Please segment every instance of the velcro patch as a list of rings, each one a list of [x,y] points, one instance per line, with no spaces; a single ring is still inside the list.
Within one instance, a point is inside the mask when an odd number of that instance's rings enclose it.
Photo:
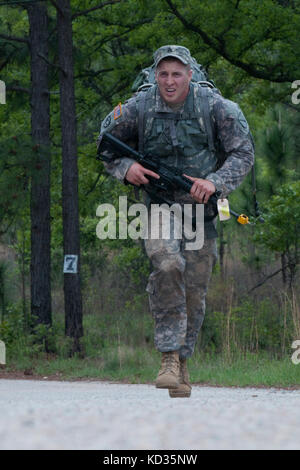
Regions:
[[[120,102],[114,109],[114,120],[115,120],[122,116],[122,106]]]
[[[110,125],[111,121],[111,117],[112,116],[108,115],[103,124],[103,127],[106,128]]]

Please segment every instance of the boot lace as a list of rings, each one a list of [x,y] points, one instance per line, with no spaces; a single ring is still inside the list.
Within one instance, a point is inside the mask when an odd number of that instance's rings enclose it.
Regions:
[[[177,362],[173,354],[168,354],[164,356],[163,361],[163,365],[165,369],[169,371],[174,372],[174,367],[176,367]]]

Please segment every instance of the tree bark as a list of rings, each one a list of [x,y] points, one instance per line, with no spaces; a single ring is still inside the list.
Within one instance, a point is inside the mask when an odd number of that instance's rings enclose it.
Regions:
[[[48,56],[48,19],[46,3],[42,2],[27,6],[30,30],[31,76],[31,132],[34,143],[33,149],[34,163],[31,185],[31,198],[30,202],[31,220],[31,262],[30,266],[31,280],[31,313],[35,318],[36,323],[41,323],[51,326],[52,322],[51,305],[51,282],[50,273],[51,265],[50,242],[50,114],[50,107],[48,89],[48,65],[39,55]]]
[[[72,22],[70,0],[57,0],[57,22],[59,57],[60,73],[60,108],[62,139],[62,184],[63,218],[64,255],[78,255],[77,273],[64,274],[65,320],[65,334],[73,339],[71,354],[81,351],[80,339],[83,335],[82,316],[82,304],[80,274],[80,247],[79,224],[78,189],[77,146],[75,97],[73,63]]]

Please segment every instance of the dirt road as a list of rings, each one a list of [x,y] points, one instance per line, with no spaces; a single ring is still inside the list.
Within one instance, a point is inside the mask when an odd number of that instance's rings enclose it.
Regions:
[[[167,390],[159,390],[149,385],[112,384],[107,382],[70,382],[0,379],[0,449],[102,449],[106,450],[121,449],[166,449],[170,450],[191,449],[300,449],[300,391],[277,390],[273,389],[193,387],[192,397],[188,399],[170,399]]]

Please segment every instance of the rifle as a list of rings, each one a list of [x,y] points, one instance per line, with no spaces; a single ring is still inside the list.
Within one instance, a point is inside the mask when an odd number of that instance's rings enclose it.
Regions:
[[[111,148],[121,156],[126,156],[133,159],[139,163],[144,167],[158,174],[161,178],[157,179],[147,174],[147,179],[149,179],[149,186],[155,190],[151,191],[142,184],[143,189],[147,192],[152,200],[162,203],[163,202],[169,202],[161,198],[157,198],[155,194],[157,190],[165,192],[172,190],[176,190],[181,189],[189,194],[193,184],[193,182],[181,174],[179,170],[164,164],[159,157],[154,156],[148,157],[133,149],[109,133],[102,134],[97,153],[97,158],[109,162],[111,161],[102,154],[103,151]],[[217,207],[217,202],[219,193],[214,193],[209,200],[212,203],[214,211],[214,215],[207,217],[206,215],[204,220],[212,220],[218,214]],[[231,209],[229,209],[230,214],[233,215],[240,224],[249,224],[249,220],[246,215],[237,213]]]

